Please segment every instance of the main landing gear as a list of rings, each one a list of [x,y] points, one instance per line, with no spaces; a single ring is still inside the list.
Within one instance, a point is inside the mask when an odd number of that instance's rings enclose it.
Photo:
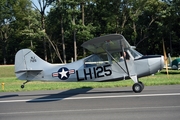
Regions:
[[[139,82],[134,84],[132,87],[133,91],[136,93],[140,93],[144,88],[144,84],[140,81]]]
[[[138,79],[137,75],[133,75],[129,77],[134,81],[134,86],[133,84],[132,88],[135,93],[139,93],[142,92],[143,88],[144,90],[144,84],[140,81]]]
[[[22,90],[25,86],[25,84],[29,82],[28,80],[22,84],[21,86]]]

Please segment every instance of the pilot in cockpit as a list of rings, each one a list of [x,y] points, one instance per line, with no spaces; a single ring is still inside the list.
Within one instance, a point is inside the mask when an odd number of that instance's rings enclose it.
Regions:
[[[125,61],[126,60],[129,60],[129,56],[127,52],[126,51],[122,52],[120,52],[120,63],[122,60],[123,62],[125,57]],[[124,52],[124,57],[123,58],[123,54]]]

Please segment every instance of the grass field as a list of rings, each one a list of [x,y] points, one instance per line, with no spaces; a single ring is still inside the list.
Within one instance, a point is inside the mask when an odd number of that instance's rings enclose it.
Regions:
[[[116,87],[120,87],[131,86],[133,85],[133,81],[131,80],[122,81],[112,82],[33,82],[27,83],[24,89],[21,89],[20,86],[24,81],[19,80],[15,77],[14,70],[14,66],[0,66],[0,83],[1,85],[0,92],[5,92],[24,91],[45,90],[60,90],[65,89],[84,88],[97,88]],[[169,75],[167,76],[165,71],[164,70],[160,72],[154,75],[153,75],[146,77],[140,78],[140,82],[141,81],[146,85],[144,86],[161,85],[171,85],[180,84],[180,71],[176,70],[172,71],[174,70],[169,71]],[[4,90],[2,88],[2,83],[5,83]]]

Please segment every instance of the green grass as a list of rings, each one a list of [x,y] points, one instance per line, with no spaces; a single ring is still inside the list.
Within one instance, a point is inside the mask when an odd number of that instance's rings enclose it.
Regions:
[[[27,83],[24,89],[21,89],[20,86],[24,81],[19,80],[15,77],[14,70],[14,66],[0,66],[0,84],[3,83],[5,83],[5,87],[3,91],[1,86],[0,88],[0,92],[5,92],[24,91],[45,90],[59,90],[66,89],[85,88],[98,88],[117,87],[122,87],[131,86],[133,85],[133,81],[131,80],[122,81],[112,82],[31,82]],[[169,75],[167,77],[165,70],[164,70],[160,72],[154,75],[153,75],[146,77],[140,78],[140,82],[141,81],[146,85],[144,86],[161,85],[171,85],[180,84],[180,71],[176,70],[172,71],[174,70],[169,71]]]
[[[12,65],[7,65],[3,66],[5,65],[0,65],[0,78],[5,77],[15,77],[14,68],[14,66]]]

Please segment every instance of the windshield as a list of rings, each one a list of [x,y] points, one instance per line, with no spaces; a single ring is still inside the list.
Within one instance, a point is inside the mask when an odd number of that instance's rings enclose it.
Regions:
[[[130,52],[134,58],[135,59],[137,59],[143,56],[143,55],[134,49],[129,49]]]

